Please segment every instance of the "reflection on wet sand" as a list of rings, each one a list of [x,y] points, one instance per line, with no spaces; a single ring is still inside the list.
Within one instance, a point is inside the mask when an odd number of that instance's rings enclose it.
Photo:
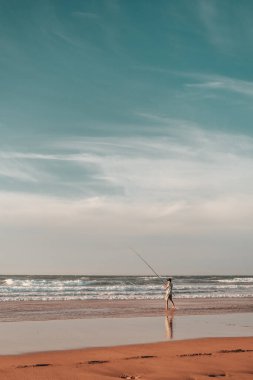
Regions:
[[[166,337],[169,339],[173,339],[173,322],[174,314],[174,310],[172,309],[165,317],[165,321]]]

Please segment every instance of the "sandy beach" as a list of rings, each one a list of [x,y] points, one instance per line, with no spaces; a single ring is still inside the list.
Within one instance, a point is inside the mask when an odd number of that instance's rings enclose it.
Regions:
[[[48,352],[17,356],[0,356],[0,369],[1,379],[16,380],[57,379],[75,380],[79,379],[102,380],[126,379],[179,380],[199,380],[213,378],[224,378],[240,380],[253,378],[253,338],[218,338],[212,339],[191,340],[153,344],[124,346],[109,348],[103,348],[56,352]]]
[[[162,300],[152,301],[127,300],[123,301],[12,302],[1,303],[0,321],[7,334],[1,333],[2,342],[6,347],[12,334],[14,343],[18,344],[19,330],[25,333],[19,336],[22,355],[0,355],[0,378],[9,380],[60,379],[68,380],[89,379],[99,380],[106,379],[171,379],[198,380],[212,378],[253,379],[253,336],[243,336],[244,331],[251,335],[252,327],[251,318],[253,310],[252,298],[239,299],[176,300],[179,309],[175,311],[176,330],[180,330],[179,340],[174,340],[172,334],[164,342],[157,334],[157,342],[143,344],[144,340],[139,338],[153,333],[155,342],[157,324],[161,321],[164,335],[164,313]],[[62,331],[67,330],[73,339],[82,333],[85,338],[80,345],[81,349],[71,349],[49,350],[39,343],[39,333],[45,334],[42,327],[51,325],[51,330],[46,330],[45,341],[56,339],[52,333],[61,324],[65,325],[59,331],[58,338],[63,335]],[[123,335],[136,335],[137,344],[124,343]],[[39,346],[25,346],[29,340],[37,340]],[[88,346],[87,335],[91,341],[97,342],[97,347]],[[121,330],[120,323],[126,331],[115,340],[114,334],[118,335]],[[185,338],[189,329],[192,333],[191,338]],[[239,336],[230,337],[230,331]],[[103,343],[96,341],[97,336],[101,338]],[[35,324],[38,330],[30,328]],[[169,319],[172,327],[171,313]],[[204,338],[191,339],[200,336]],[[114,328],[117,324],[119,329]]]

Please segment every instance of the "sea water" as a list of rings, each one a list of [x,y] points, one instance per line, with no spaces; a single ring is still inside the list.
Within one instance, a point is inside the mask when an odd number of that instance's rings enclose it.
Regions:
[[[180,316],[168,317],[169,321],[164,317],[113,318],[102,318],[67,320],[7,322],[0,323],[0,334],[1,338],[0,355],[26,353],[24,352],[46,351],[92,347],[110,346],[173,340],[190,339],[209,337],[244,337],[253,335],[253,324],[252,313],[245,313],[233,314],[210,315]]]
[[[0,301],[35,300],[68,300],[119,299],[160,299],[164,297],[164,292],[161,280],[153,276],[99,276],[87,275],[67,276],[57,275],[53,276],[23,275],[0,275]],[[173,279],[174,288],[173,289],[175,297],[180,298],[243,297],[253,296],[253,276],[214,276],[175,276]]]

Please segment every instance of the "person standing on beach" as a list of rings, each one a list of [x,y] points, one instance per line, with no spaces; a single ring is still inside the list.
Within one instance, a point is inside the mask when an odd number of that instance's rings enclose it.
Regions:
[[[165,298],[166,306],[166,310],[167,312],[169,308],[168,305],[170,299],[174,309],[175,307],[175,305],[173,301],[173,293],[172,295],[173,286],[172,279],[170,278],[168,278],[166,284],[164,284],[165,290]]]

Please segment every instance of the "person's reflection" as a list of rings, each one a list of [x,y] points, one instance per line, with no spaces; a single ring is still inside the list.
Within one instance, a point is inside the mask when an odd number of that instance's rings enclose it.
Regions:
[[[173,339],[173,322],[174,314],[174,310],[172,309],[170,313],[168,313],[165,317],[165,323],[166,335],[168,339]]]

